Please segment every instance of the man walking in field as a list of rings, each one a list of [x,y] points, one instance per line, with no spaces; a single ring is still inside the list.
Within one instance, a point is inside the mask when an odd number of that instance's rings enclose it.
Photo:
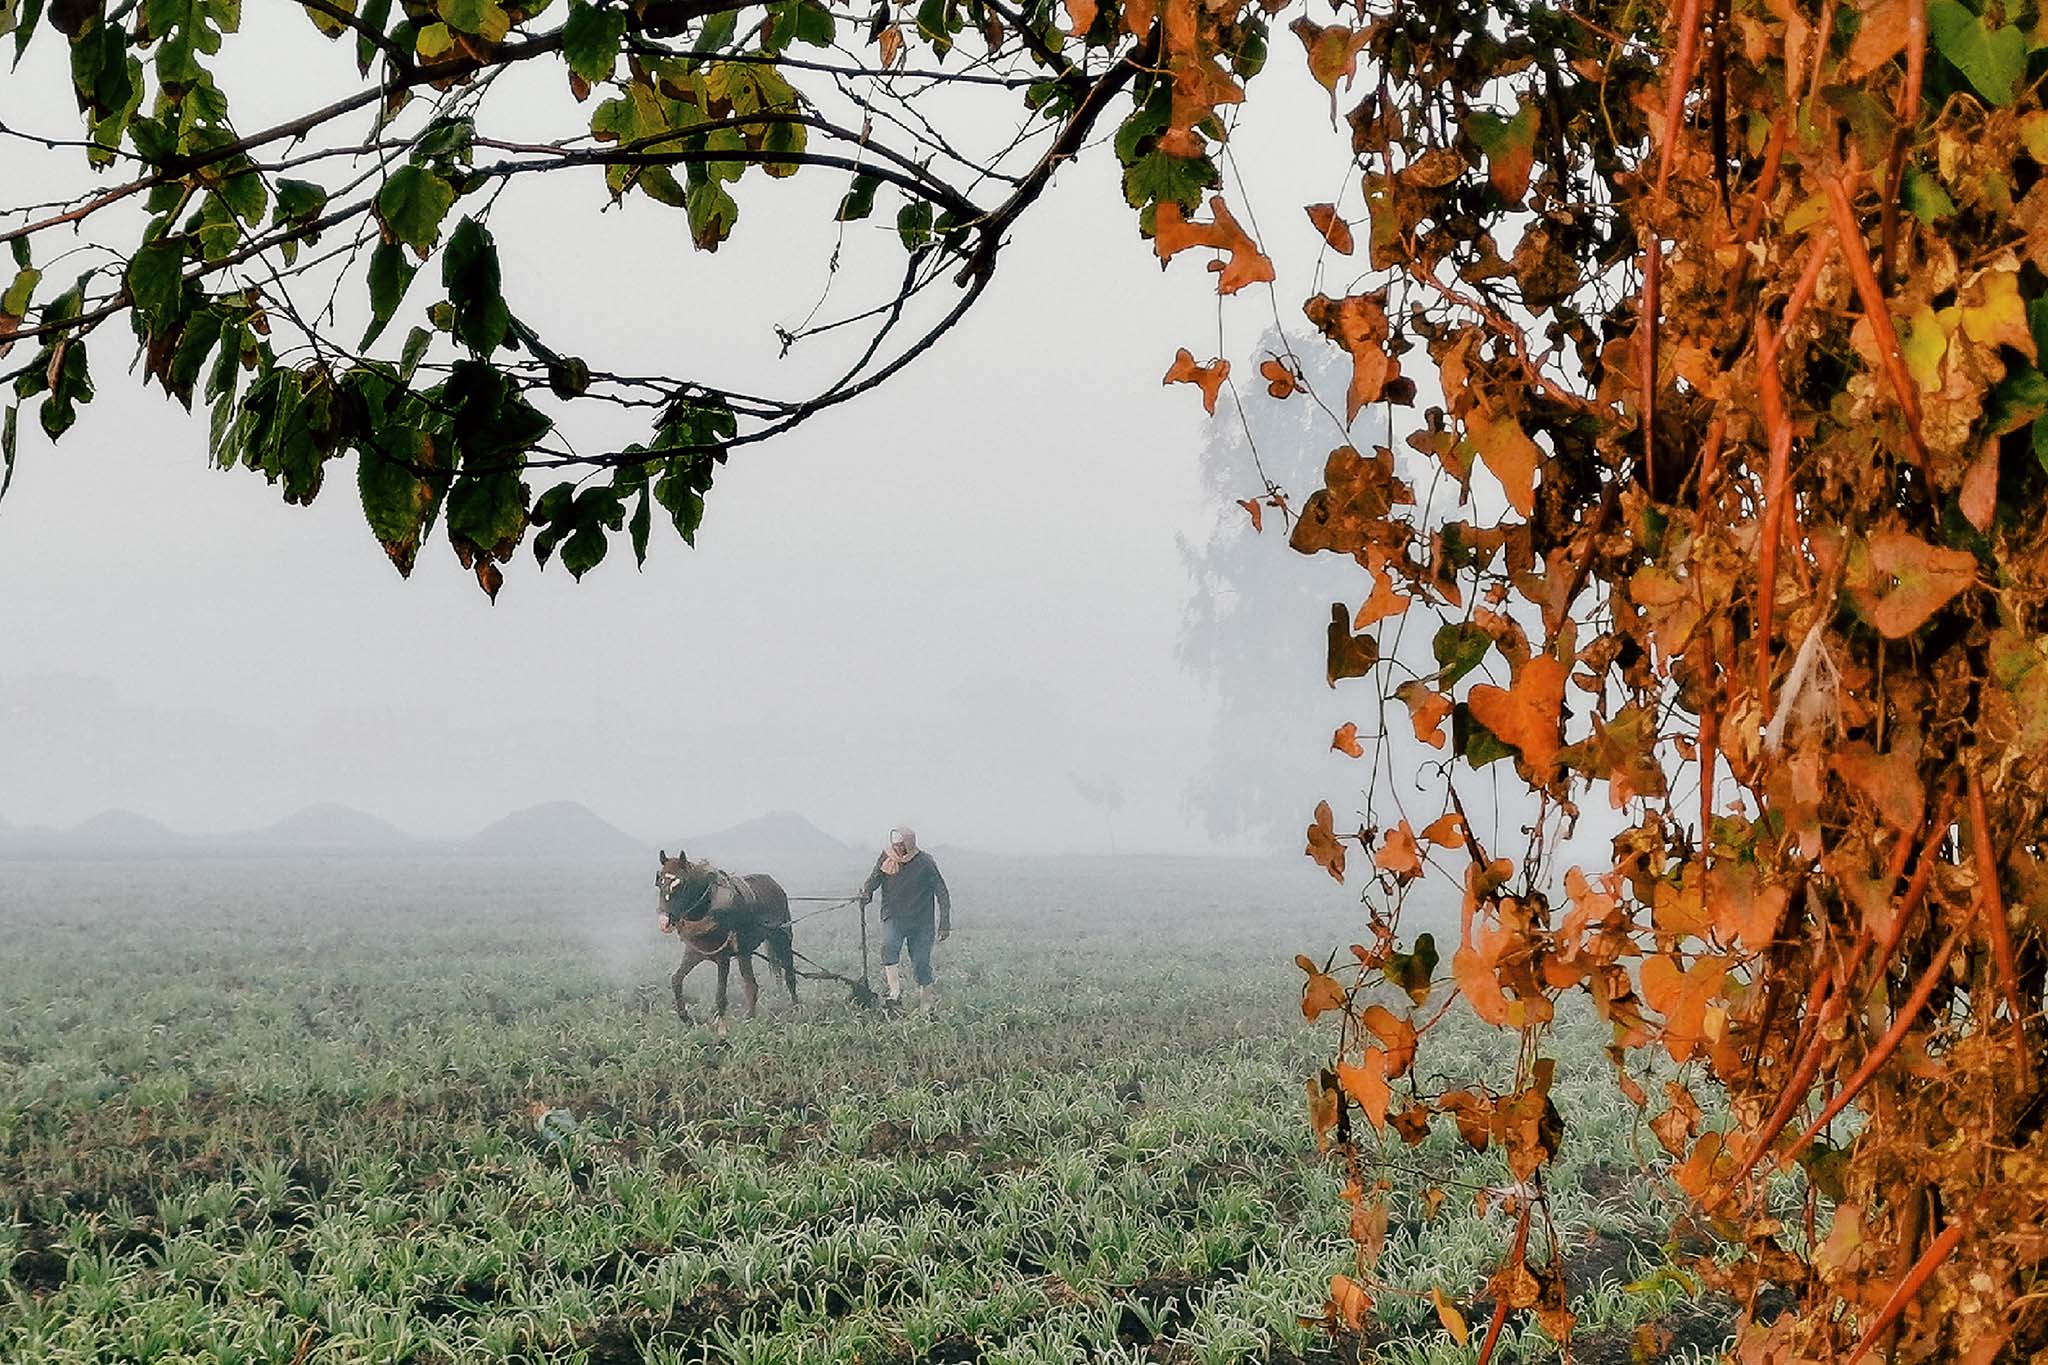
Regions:
[[[924,1008],[929,1009],[935,996],[931,957],[934,938],[943,942],[950,934],[950,893],[934,859],[918,848],[915,831],[902,826],[890,831],[888,842],[857,896],[864,910],[879,888],[883,931],[881,955],[889,1004],[901,1004],[902,986],[899,958],[906,947]]]

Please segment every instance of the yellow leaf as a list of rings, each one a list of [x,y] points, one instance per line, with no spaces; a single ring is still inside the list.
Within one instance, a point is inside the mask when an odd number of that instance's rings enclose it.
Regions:
[[[2017,267],[1988,269],[1977,274],[1962,291],[1961,328],[1972,340],[1986,346],[2009,346],[2035,360],[2036,350],[2019,291]]]
[[[1465,416],[1467,439],[1504,489],[1510,503],[1518,513],[1526,517],[1533,512],[1537,468],[1543,454],[1512,415],[1475,408]]]
[[[1906,320],[1901,339],[1901,351],[1909,372],[1922,392],[1933,393],[1942,389],[1941,363],[1948,350],[1949,333],[1931,307],[1923,303]]]
[[[1457,1308],[1451,1304],[1440,1288],[1432,1287],[1428,1296],[1435,1308],[1440,1321],[1460,1347],[1468,1343],[1469,1331],[1463,1316]]]

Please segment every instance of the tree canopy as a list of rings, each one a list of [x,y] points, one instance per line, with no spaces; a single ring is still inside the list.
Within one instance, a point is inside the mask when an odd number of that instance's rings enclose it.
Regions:
[[[0,216],[19,269],[0,306],[18,361],[4,442],[11,469],[21,404],[56,438],[91,396],[102,325],[125,321],[151,383],[213,409],[213,459],[263,472],[293,502],[316,497],[329,462],[352,451],[369,524],[403,572],[435,523],[489,592],[522,542],[580,575],[622,534],[644,555],[656,506],[688,538],[720,460],[887,382],[976,303],[1014,230],[1064,162],[1109,139],[1136,223],[1163,263],[1194,250],[1220,293],[1277,316],[1281,283],[1261,232],[1315,233],[1300,343],[1342,357],[1337,384],[1320,384],[1284,329],[1252,356],[1157,359],[1226,421],[1259,403],[1297,403],[1331,446],[1318,487],[1291,490],[1263,474],[1249,422],[1240,504],[1250,528],[1355,569],[1356,592],[1329,608],[1325,681],[1370,695],[1371,715],[1330,737],[1364,764],[1359,819],[1317,808],[1306,849],[1339,882],[1363,870],[1366,933],[1346,953],[1302,958],[1304,1015],[1340,1021],[1335,1054],[1308,1086],[1310,1123],[1346,1168],[1357,1257],[1324,1306],[1332,1331],[1369,1334],[1389,1214],[1373,1167],[1438,1126],[1503,1152],[1511,1174],[1482,1361],[1518,1312],[1562,1340],[1573,1322],[1543,1179],[1570,1130],[1544,1046],[1561,999],[1579,995],[1612,1031],[1613,1082],[1638,1106],[1714,1249],[1689,1267],[1744,1305],[1736,1353],[1747,1360],[2019,1359],[2047,1349],[2048,866],[2039,778],[2048,757],[2048,356],[2048,17],[2030,0],[1582,0],[1578,3],[1322,0],[935,0],[853,16],[812,0],[505,5],[498,0],[297,0],[362,77],[358,93],[261,130],[241,130],[208,67],[238,26],[236,0],[9,0],[18,49],[66,45],[85,135],[42,143],[106,171],[103,187]],[[494,196],[511,179],[581,168],[676,211],[707,252],[738,230],[748,176],[843,176],[840,220],[894,212],[903,266],[847,324],[868,329],[856,363],[816,393],[773,399],[683,376],[618,374],[523,323],[490,234]],[[1225,173],[1231,121],[1281,22],[1349,137],[1327,201],[1259,210]],[[487,98],[502,71],[552,67],[588,113],[556,140],[497,136]],[[1490,1079],[1417,1061],[1453,1003],[1518,1036],[1511,1074]],[[589,453],[564,434],[580,404],[645,409],[646,440]],[[1458,943],[1445,949],[1402,924],[1412,890],[1435,879],[1463,900]],[[1610,858],[1561,867],[1560,843],[1596,801],[1618,821]],[[332,291],[353,291],[367,324],[339,330]],[[1453,1284],[1433,1296],[1448,1332],[1467,1334]],[[970,147],[997,108],[1014,133]],[[1482,782],[1520,800],[1467,802]]]

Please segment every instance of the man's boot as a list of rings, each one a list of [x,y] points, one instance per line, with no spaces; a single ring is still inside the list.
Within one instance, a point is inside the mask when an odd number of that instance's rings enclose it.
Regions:
[[[892,1006],[900,1004],[902,997],[902,984],[899,966],[895,964],[885,964],[883,970],[886,986],[885,1003]]]
[[[920,987],[920,1001],[919,1008],[922,1013],[931,1013],[935,1007],[937,996],[935,984],[928,984]]]

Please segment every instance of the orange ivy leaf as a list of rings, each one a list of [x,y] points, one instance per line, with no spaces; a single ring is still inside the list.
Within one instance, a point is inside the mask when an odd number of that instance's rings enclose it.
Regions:
[[[1164,377],[1162,384],[1187,383],[1196,384],[1203,396],[1205,410],[1213,416],[1220,387],[1229,375],[1230,365],[1227,360],[1215,359],[1205,366],[1197,365],[1191,352],[1184,347],[1178,350],[1173,364]]]
[[[1335,731],[1331,745],[1332,749],[1353,758],[1362,758],[1364,751],[1357,738],[1357,727],[1355,722],[1347,722]]]
[[[1395,695],[1408,706],[1416,739],[1435,748],[1443,748],[1448,741],[1442,727],[1453,711],[1453,705],[1449,697],[1418,681],[1410,681],[1397,688]]]
[[[1704,1037],[1706,1012],[1723,987],[1728,965],[1725,959],[1710,956],[1697,959],[1689,968],[1682,968],[1671,955],[1659,954],[1646,958],[1641,969],[1642,994],[1647,1005],[1664,1016],[1663,1043],[1674,1062],[1682,1062],[1693,1056]]]
[[[1322,203],[1308,206],[1306,212],[1313,225],[1335,252],[1345,255],[1352,254],[1355,244],[1351,229],[1347,221],[1339,216],[1333,204]]]
[[[1327,801],[1319,803],[1314,812],[1314,822],[1307,828],[1307,855],[1326,870],[1339,884],[1343,882],[1346,850],[1335,833],[1333,812]]]
[[[1345,1093],[1356,1103],[1377,1132],[1385,1132],[1387,1111],[1391,1101],[1392,1092],[1387,1079],[1388,1074],[1387,1055],[1378,1048],[1366,1047],[1361,1065],[1339,1062],[1336,1070]]]
[[[1347,1276],[1337,1274],[1331,1278],[1329,1313],[1351,1330],[1362,1330],[1373,1305],[1373,1299],[1359,1283]]]
[[[1412,599],[1393,590],[1391,578],[1384,568],[1374,568],[1374,590],[1359,610],[1353,623],[1354,629],[1363,630],[1386,618],[1400,614],[1408,608]]]
[[[1464,818],[1454,811],[1444,815],[1425,828],[1421,836],[1425,840],[1444,848],[1459,848],[1465,844]]]
[[[1831,757],[1834,769],[1848,787],[1866,799],[1888,827],[1910,838],[1920,830],[1926,800],[1913,756],[1895,750],[1879,755],[1864,741],[1853,741],[1839,746]]]
[[[902,53],[904,41],[900,26],[892,23],[884,27],[879,39],[879,49],[884,70],[890,70],[895,67]],[[1094,0],[1073,0],[1069,8],[1086,4],[1091,18],[1095,7]]]
[[[1371,36],[1367,28],[1354,29],[1341,25],[1319,26],[1305,16],[1295,19],[1289,28],[1303,43],[1313,78],[1331,93],[1333,120],[1335,116],[1337,82],[1342,79],[1348,82],[1355,79],[1357,56]]]
[[[1341,679],[1362,676],[1370,672],[1377,664],[1379,659],[1376,640],[1372,635],[1354,635],[1350,629],[1350,613],[1342,603],[1332,604],[1332,620],[1328,629],[1327,680],[1332,687]]]
[[[1569,672],[1565,664],[1548,655],[1533,655],[1515,674],[1509,690],[1486,684],[1474,685],[1466,700],[1474,717],[1501,741],[1516,748],[1538,781],[1547,780],[1559,751],[1564,686]]]
[[[1169,199],[1159,201],[1155,215],[1155,252],[1162,261],[1193,246],[1208,246],[1227,254],[1227,261],[1212,261],[1208,269],[1219,274],[1218,293],[1231,294],[1251,284],[1271,281],[1276,277],[1272,263],[1233,217],[1221,195],[1211,197],[1212,222],[1189,222],[1178,204]]]
[[[1268,394],[1277,399],[1285,399],[1293,395],[1300,387],[1299,380],[1294,371],[1278,358],[1269,358],[1260,365],[1260,374],[1268,380]]]
[[[1466,130],[1487,157],[1489,179],[1496,192],[1507,202],[1519,205],[1526,195],[1531,175],[1539,116],[1537,105],[1524,101],[1512,117],[1504,118],[1487,111],[1473,112],[1466,121]]]
[[[1439,1187],[1431,1186],[1422,1192],[1423,1222],[1433,1222],[1446,1199],[1446,1192]]]
[[[1533,513],[1537,469],[1543,454],[1512,415],[1476,407],[1465,415],[1467,438],[1489,470],[1501,484],[1512,507],[1525,518]]]
[[[1476,1152],[1485,1152],[1491,1143],[1493,1104],[1466,1090],[1454,1090],[1441,1095],[1436,1102],[1438,1111],[1452,1114],[1461,1139]]]
[[[1978,564],[1971,553],[1934,546],[1905,531],[1887,530],[1870,535],[1860,556],[1853,552],[1846,579],[1849,595],[1873,626],[1887,637],[1898,638],[1911,634],[1958,594],[1975,584]]]
[[[1387,1057],[1387,1073],[1390,1078],[1397,1078],[1407,1073],[1414,1061],[1417,1043],[1416,1029],[1411,1021],[1376,1003],[1363,1012],[1360,1021],[1365,1029],[1376,1037],[1385,1049]]]
[[[1375,858],[1375,865],[1393,873],[1403,884],[1423,874],[1423,866],[1413,833],[1405,818],[1397,827],[1387,833],[1383,846]]]
[[[1247,511],[1254,531],[1258,533],[1262,532],[1262,512],[1261,505],[1257,500],[1249,499],[1241,499],[1236,503]]]
[[[1392,452],[1380,446],[1369,458],[1348,445],[1333,450],[1326,461],[1324,475],[1325,487],[1315,490],[1304,503],[1289,541],[1290,547],[1304,555],[1325,551],[1354,555],[1377,548],[1391,550],[1405,543],[1407,530],[1389,517],[1393,507],[1413,504],[1413,489],[1394,476]]]
[[[1484,956],[1470,946],[1462,946],[1453,954],[1452,965],[1454,979],[1475,1012],[1483,1020],[1497,1027],[1505,1027],[1509,1020],[1509,1006],[1493,964]]]
[[[1316,969],[1308,974],[1304,987],[1301,1008],[1305,1019],[1313,1021],[1326,1011],[1344,1009],[1346,998],[1342,985],[1334,978]]]
[[[1070,36],[1078,38],[1084,36],[1093,26],[1099,12],[1099,0],[1065,0],[1066,7],[1072,22],[1067,32]]]
[[[1303,305],[1306,317],[1324,336],[1351,355],[1354,370],[1347,395],[1347,423],[1355,420],[1359,409],[1378,400],[1400,373],[1398,362],[1386,350],[1385,343],[1391,330],[1382,293],[1352,295],[1336,301],[1319,294]]]
[[[1334,1074],[1326,1070],[1308,1078],[1306,1084],[1310,1123],[1318,1144],[1318,1150],[1328,1149],[1330,1133],[1337,1128],[1340,1114],[1341,1092],[1337,1086]]]

